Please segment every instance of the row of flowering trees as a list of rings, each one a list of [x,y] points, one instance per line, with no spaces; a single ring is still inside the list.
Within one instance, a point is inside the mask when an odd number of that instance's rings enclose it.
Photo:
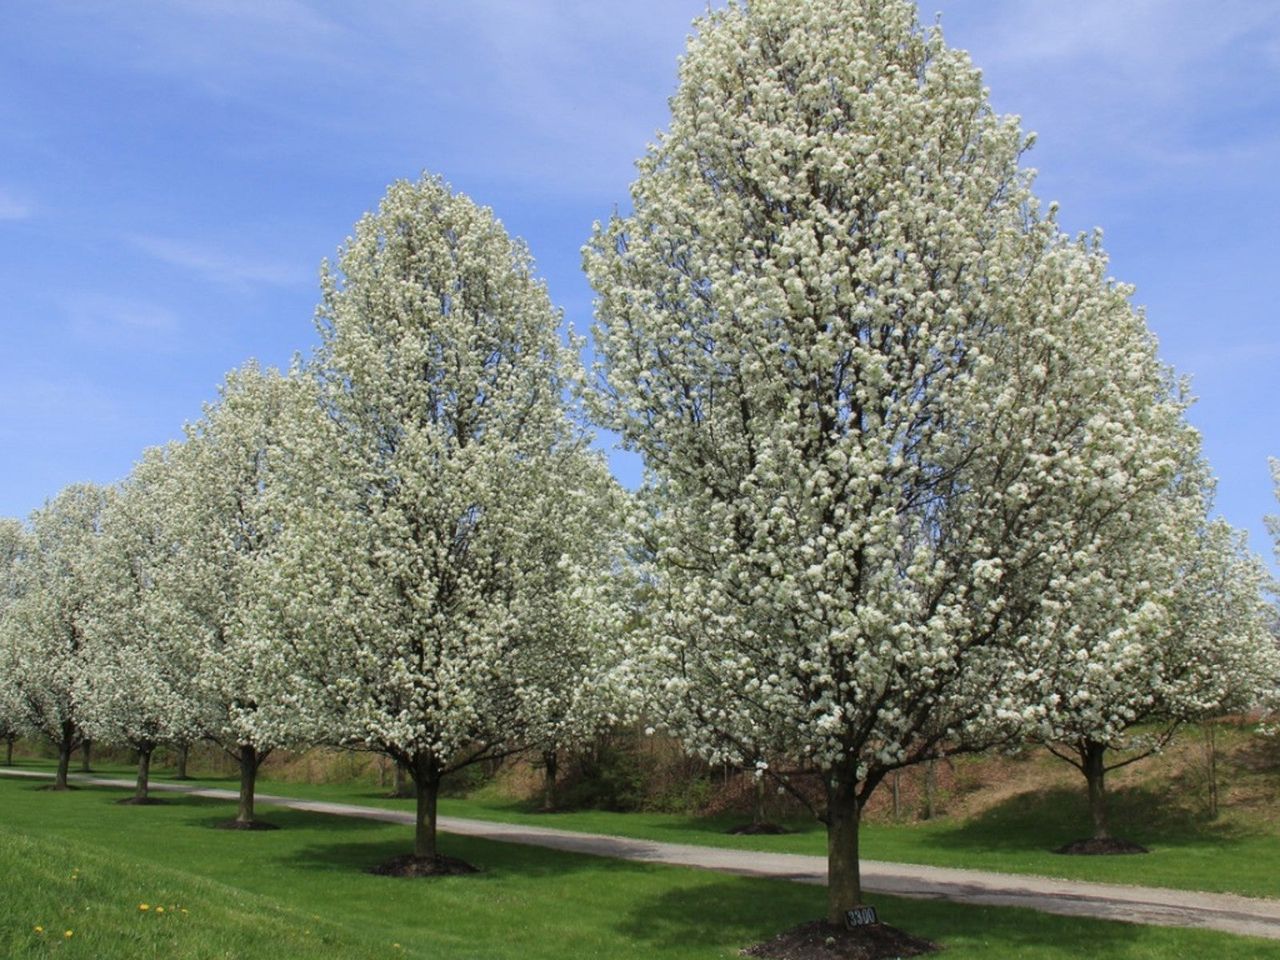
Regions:
[[[596,375],[590,384],[526,253],[488,212],[433,178],[395,184],[323,272],[319,351],[285,375],[245,366],[179,443],[149,452],[119,488],[70,487],[24,524],[3,525],[0,723],[40,730],[60,745],[59,783],[78,737],[131,744],[140,755],[139,796],[155,744],[212,737],[238,757],[244,786],[239,821],[252,822],[252,780],[263,757],[280,744],[331,743],[382,752],[408,768],[418,789],[417,858],[435,859],[435,799],[443,775],[528,746],[552,750],[619,716],[652,718],[708,760],[738,762],[795,789],[786,771],[802,767],[820,780],[829,841],[829,921],[861,902],[857,833],[866,798],[891,771],[946,753],[1038,738],[1085,773],[1098,835],[1106,836],[1104,774],[1133,733],[1252,703],[1278,678],[1261,566],[1229,527],[1208,519],[1212,487],[1183,394],[1095,239],[1066,237],[1018,164],[1031,139],[991,109],[977,69],[918,21],[908,0],[756,0],[708,14],[683,61],[669,129],[641,160],[628,212],[598,226],[583,256],[597,297]],[[623,495],[588,445],[578,402],[645,458],[646,480],[634,497]]]
[[[572,396],[581,386],[573,351],[558,338],[559,319],[522,246],[511,241],[491,214],[432,179],[392,186],[378,213],[363,219],[324,280],[320,351],[285,375],[250,365],[234,372],[183,442],[148,451],[127,480],[115,488],[71,487],[34,514],[29,526],[5,525],[6,594],[0,674],[6,718],[51,736],[59,746],[58,785],[65,785],[69,757],[80,738],[127,744],[140,753],[138,799],[145,799],[149,756],[158,744],[212,738],[236,757],[243,775],[238,823],[253,825],[253,782],[261,762],[276,746],[327,743],[380,751],[407,767],[420,796],[416,855],[435,857],[435,799],[442,776],[464,766],[533,745],[549,751],[588,730],[608,711],[599,679],[609,661],[598,599],[619,563],[621,494],[572,413]]]

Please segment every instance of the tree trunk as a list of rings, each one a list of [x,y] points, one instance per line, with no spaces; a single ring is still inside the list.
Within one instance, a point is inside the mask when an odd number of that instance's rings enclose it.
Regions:
[[[13,766],[13,753],[16,736],[10,734],[6,739],[6,757],[5,766]]]
[[[827,795],[828,863],[828,891],[827,922],[843,927],[847,911],[861,904],[861,892],[858,841],[860,813],[856,782],[851,776],[847,781],[837,780],[829,783]]]
[[[1094,741],[1086,741],[1082,751],[1084,771],[1088,786],[1088,796],[1090,812],[1093,825],[1093,839],[1110,839],[1105,788],[1105,745]]]
[[[437,855],[437,803],[441,774],[438,763],[431,757],[418,757],[410,767],[417,799],[415,829],[414,856],[423,859],[434,859]]]
[[[75,747],[74,736],[74,725],[69,721],[65,721],[62,725],[62,736],[58,743],[59,751],[58,766],[53,789],[63,790],[68,789],[68,776],[72,753]]]
[[[81,745],[81,765],[80,769],[82,773],[92,773],[90,764],[92,741],[86,738]]]
[[[149,772],[152,753],[154,749],[155,743],[146,742],[139,746],[138,772],[135,793],[135,800],[144,801],[148,799],[149,783]]]
[[[189,756],[189,744],[184,742],[177,745],[176,760],[176,769],[174,779],[179,780],[185,780],[190,779],[187,772],[187,768]]]
[[[256,748],[252,745],[241,744],[239,750],[240,783],[238,809],[236,821],[240,823],[253,823],[255,819],[254,806],[257,770],[260,762]]]
[[[544,751],[542,757],[544,765],[544,787],[543,810],[548,811],[554,811],[558,806],[557,787],[558,759],[558,752],[555,748]]]
[[[402,798],[411,796],[412,792],[409,783],[412,782],[411,776],[405,765],[396,760],[395,766],[392,792],[392,796]],[[407,777],[411,779],[407,781]]]
[[[900,817],[900,770],[895,769],[892,774],[891,782],[892,804],[892,816],[896,822]]]
[[[762,774],[758,774],[755,778],[755,785],[752,821],[753,825],[760,826],[766,822],[766,812],[765,808],[766,796],[766,785]]]
[[[1206,740],[1208,791],[1208,806],[1210,819],[1216,819],[1219,812],[1218,784],[1216,766],[1216,723],[1211,719],[1206,722],[1205,734]]]
[[[926,761],[924,783],[924,799],[925,803],[924,814],[924,819],[933,820],[935,813],[935,759],[931,758]]]

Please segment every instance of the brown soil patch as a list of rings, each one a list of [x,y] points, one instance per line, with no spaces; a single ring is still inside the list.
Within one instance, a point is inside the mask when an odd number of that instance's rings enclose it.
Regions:
[[[439,855],[432,857],[419,857],[412,854],[398,856],[370,868],[366,872],[376,875],[411,878],[464,875],[473,874],[479,872],[478,868],[460,859]]]
[[[59,786],[54,784],[48,784],[37,788],[38,790],[52,792],[61,792],[81,789],[74,785]]]
[[[144,806],[163,805],[166,801],[160,798],[154,797],[138,798],[140,797],[133,796],[115,801],[118,805],[133,806]]]
[[[1058,854],[1071,855],[1121,855],[1144,854],[1151,852],[1147,848],[1139,844],[1119,838],[1092,838],[1073,841],[1053,851]]]
[[[255,819],[254,821],[245,822],[234,819],[220,822],[215,825],[217,829],[240,831],[266,831],[280,829],[277,825],[264,821]]]
[[[871,924],[848,929],[821,921],[813,921],[792,928],[774,938],[740,951],[743,956],[766,958],[770,960],[890,960],[935,952],[941,949],[940,945],[911,935],[887,924]]]

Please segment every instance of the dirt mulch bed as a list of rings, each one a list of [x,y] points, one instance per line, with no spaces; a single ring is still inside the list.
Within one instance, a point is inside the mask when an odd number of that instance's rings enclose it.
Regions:
[[[792,831],[781,825],[769,822],[751,823],[735,826],[727,830],[727,834],[738,835],[779,835],[788,834]]]
[[[366,872],[376,875],[410,878],[465,875],[480,872],[478,868],[460,859],[439,855],[432,857],[419,857],[412,854],[398,856],[370,868]]]
[[[245,822],[234,819],[220,822],[215,825],[216,829],[231,830],[254,831],[266,831],[280,829],[277,825],[261,820],[256,820]]]
[[[822,921],[811,921],[786,931],[774,938],[741,951],[742,956],[765,958],[772,960],[890,960],[927,954],[942,949],[940,945],[912,935],[887,924],[870,924],[849,929]]]
[[[115,801],[118,805],[135,806],[145,806],[162,805],[167,802],[161,798],[151,797],[140,798],[135,796],[133,796]]]
[[[1149,849],[1139,844],[1119,838],[1092,838],[1076,840],[1054,850],[1053,853],[1068,855],[1122,855],[1143,854],[1150,853]]]

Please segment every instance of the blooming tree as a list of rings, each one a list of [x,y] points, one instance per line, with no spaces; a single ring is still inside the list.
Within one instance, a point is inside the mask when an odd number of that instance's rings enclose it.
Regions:
[[[173,480],[173,461],[179,454],[178,445],[148,450],[103,514],[102,531],[88,572],[93,588],[87,620],[83,670],[72,688],[83,731],[96,742],[125,743],[138,752],[139,766],[134,802],[147,803],[151,755],[161,742],[186,742],[204,733],[204,716],[194,683],[199,667],[199,651],[191,642],[191,624],[173,584],[183,545],[174,537],[178,519],[174,511],[185,506]]]
[[[7,634],[3,625],[10,609],[24,591],[25,570],[24,565],[29,549],[29,537],[21,521],[15,518],[0,518],[0,739],[4,740],[6,748],[6,765],[12,765],[14,743],[27,729],[26,713],[16,680],[16,665],[6,638]]]
[[[622,628],[630,612],[626,587],[628,568],[622,522],[627,509],[626,498],[598,456],[575,450],[559,468],[569,487],[543,490],[543,502],[526,504],[530,550],[541,556],[541,567],[534,566],[540,583],[527,578],[520,594],[519,616],[528,634],[520,666],[519,692],[524,742],[540,754],[544,772],[544,805],[549,810],[557,806],[557,773],[563,750],[587,742],[618,721],[625,707],[615,679],[622,654]]]
[[[110,497],[108,489],[79,483],[65,489],[31,516],[29,543],[21,575],[22,592],[6,610],[2,622],[3,644],[12,673],[8,682],[19,699],[28,725],[53,740],[59,752],[55,789],[66,789],[71,754],[84,740],[73,692],[84,669],[84,651],[92,588],[89,572],[104,509]]]
[[[635,647],[632,676],[652,692],[665,724],[705,757],[768,768],[768,757],[788,757],[819,772],[826,789],[829,922],[861,901],[857,840],[860,808],[889,771],[948,751],[971,749],[1011,736],[1036,715],[1025,658],[1057,633],[1051,616],[1076,574],[1070,557],[1092,543],[1085,519],[1169,482],[1168,446],[1145,437],[1179,412],[1148,335],[1095,245],[1068,241],[1038,208],[1017,159],[1028,143],[1015,121],[992,114],[978,71],[935,30],[921,30],[910,2],[752,0],[707,15],[682,62],[670,128],[640,162],[630,213],[598,228],[584,256],[597,295],[598,415],[646,458],[646,539],[654,558],[645,574],[658,598],[646,645]]]
[[[364,217],[340,252],[336,271],[324,268],[317,368],[329,417],[312,437],[298,439],[312,458],[311,474],[300,481],[310,497],[293,496],[278,557],[258,582],[282,603],[259,608],[279,614],[293,654],[277,671],[293,688],[310,690],[309,705],[298,709],[339,743],[381,752],[406,767],[414,780],[418,800],[414,863],[437,868],[436,805],[441,780],[448,773],[536,742],[560,743],[582,714],[574,703],[596,624],[579,612],[610,553],[612,483],[570,419],[565,397],[578,374],[572,352],[561,341],[555,311],[524,247],[511,239],[491,213],[432,177],[391,185],[377,212]]]
[[[253,581],[262,571],[262,559],[280,529],[276,491],[288,447],[286,442],[315,404],[308,382],[250,364],[228,374],[217,402],[207,407],[201,420],[188,428],[186,441],[174,449],[166,466],[166,482],[174,485],[172,536],[180,549],[166,569],[162,591],[177,602],[176,618],[187,625],[171,634],[192,644],[199,664],[193,687],[207,736],[221,745],[240,765],[240,798],[235,825],[245,828],[261,825],[254,815],[255,782],[260,765],[273,749],[296,740],[293,727],[284,720],[291,706],[276,695],[275,677],[264,676],[261,669],[273,661],[269,653],[280,637],[256,632],[253,608],[260,596]]]
[[[1094,538],[1094,549],[1075,558],[1087,575],[1074,578],[1070,599],[1056,612],[1060,635],[1039,660],[1044,715],[1034,735],[1059,757],[1079,769],[1087,781],[1094,841],[1110,840],[1105,789],[1106,774],[1159,751],[1186,721],[1205,719],[1224,711],[1252,707],[1280,678],[1280,662],[1270,635],[1265,590],[1270,579],[1259,560],[1248,551],[1243,536],[1222,521],[1207,521],[1203,464],[1196,464],[1166,496],[1131,500],[1117,517],[1099,522],[1110,534]]]

